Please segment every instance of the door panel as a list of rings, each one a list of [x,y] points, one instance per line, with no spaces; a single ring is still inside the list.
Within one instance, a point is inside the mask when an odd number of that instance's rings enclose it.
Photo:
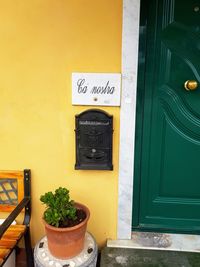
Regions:
[[[149,0],[142,3],[143,12],[145,11],[145,19],[141,17],[141,35],[138,86],[138,107],[136,137],[135,187],[138,191],[134,200],[135,214],[133,208],[133,226],[143,228],[160,228],[164,230],[171,229],[183,231],[200,231],[200,120],[200,86],[194,91],[188,91],[183,87],[186,80],[195,80],[200,82],[200,0],[194,1],[170,0]]]

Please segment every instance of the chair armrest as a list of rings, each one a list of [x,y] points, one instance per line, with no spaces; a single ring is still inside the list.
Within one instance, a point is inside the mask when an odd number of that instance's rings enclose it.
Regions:
[[[22,210],[30,201],[30,197],[25,197],[16,207],[5,220],[0,226],[0,239],[4,233],[12,223]]]

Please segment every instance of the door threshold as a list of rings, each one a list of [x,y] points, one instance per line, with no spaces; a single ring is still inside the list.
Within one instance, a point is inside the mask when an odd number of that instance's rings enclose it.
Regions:
[[[195,252],[199,253],[200,251],[200,235],[179,234],[175,234],[151,232],[132,232],[132,239],[128,240],[107,240],[107,247],[111,247],[132,248],[142,249],[159,250],[178,251],[191,252]]]

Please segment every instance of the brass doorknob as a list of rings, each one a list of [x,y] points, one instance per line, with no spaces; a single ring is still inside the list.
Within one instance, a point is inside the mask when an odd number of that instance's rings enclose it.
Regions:
[[[184,88],[188,91],[196,90],[198,86],[198,82],[194,80],[187,80],[184,84]]]

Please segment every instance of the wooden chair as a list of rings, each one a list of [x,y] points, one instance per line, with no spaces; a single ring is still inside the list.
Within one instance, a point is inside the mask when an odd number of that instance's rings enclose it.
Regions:
[[[34,267],[33,255],[31,246],[30,231],[29,222],[30,224],[31,210],[31,188],[30,184],[31,180],[31,174],[30,170],[25,170],[23,171],[0,171],[0,214],[4,213],[9,214],[6,218],[4,222],[0,226],[0,266],[3,266],[9,256],[16,247],[20,239],[24,237],[26,253],[27,267]],[[16,218],[21,212],[23,215],[23,220],[22,224],[11,225]]]

